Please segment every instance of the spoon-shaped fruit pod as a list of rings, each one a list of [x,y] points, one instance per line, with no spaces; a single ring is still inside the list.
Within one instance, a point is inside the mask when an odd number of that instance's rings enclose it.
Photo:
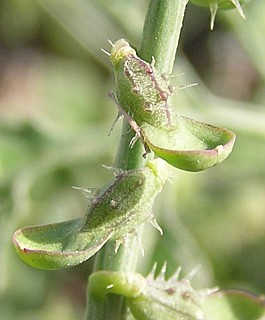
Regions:
[[[102,188],[91,195],[90,203],[85,217],[63,222],[44,225],[24,227],[16,231],[13,236],[13,243],[18,254],[24,262],[34,267],[42,269],[58,269],[77,265],[85,261],[95,254],[110,239],[115,240],[118,248],[118,245],[125,242],[127,235],[134,232],[139,225],[147,221],[151,222],[161,232],[152,214],[152,210],[153,202],[156,196],[161,190],[167,178],[167,170],[165,162],[160,159],[147,162],[144,168],[137,170],[133,170],[123,171],[115,169],[116,176],[112,181]]]
[[[163,159],[173,166],[180,169],[188,171],[201,171],[207,169],[220,163],[228,157],[232,150],[236,137],[234,133],[226,129],[220,128],[184,117],[178,116],[173,127],[158,128],[145,123],[141,127],[141,132],[144,141],[150,150],[151,150],[159,157]]]
[[[116,94],[109,95],[115,102],[117,106],[119,114],[125,118],[135,132],[137,137],[141,139],[145,146],[147,152],[150,150],[154,152],[156,156],[163,159],[173,166],[188,171],[201,171],[220,163],[227,158],[232,150],[236,137],[234,133],[226,129],[219,128],[181,116],[177,116],[171,111],[169,99],[173,92],[169,83],[169,78],[159,73],[156,69],[154,59],[151,64],[143,60],[138,57],[135,50],[123,38],[113,43],[110,57],[114,70]],[[221,1],[213,1],[216,3]]]

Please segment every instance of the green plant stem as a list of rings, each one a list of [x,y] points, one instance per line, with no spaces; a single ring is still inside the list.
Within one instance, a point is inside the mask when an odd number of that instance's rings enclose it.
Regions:
[[[139,55],[143,60],[151,62],[153,56],[155,60],[155,68],[161,73],[165,73],[170,74],[172,71],[181,30],[185,11],[188,0],[151,0],[149,6],[145,22]]]
[[[171,73],[173,66],[181,29],[187,0],[151,0],[148,9],[146,17],[140,49],[138,53],[141,58],[147,61],[152,62],[152,56],[155,60],[155,67],[162,73]],[[94,271],[103,270],[126,272],[134,272],[136,268],[138,253],[139,255],[139,245],[135,237],[130,237],[126,248],[120,247],[117,253],[115,253],[115,242],[109,242],[97,255],[94,267]],[[86,320],[121,320],[126,318],[126,305],[123,297],[110,295],[103,301],[98,301],[90,293],[88,285],[88,307],[86,315]],[[126,122],[124,122],[118,151],[115,163],[115,166],[125,170],[141,168],[144,164],[143,152],[143,146],[139,140],[132,149],[129,145],[134,135],[134,133],[130,128]],[[142,225],[138,231],[139,237],[143,231]]]

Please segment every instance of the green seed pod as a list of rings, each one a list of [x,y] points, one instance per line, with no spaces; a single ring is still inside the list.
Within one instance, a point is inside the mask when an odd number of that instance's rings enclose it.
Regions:
[[[201,320],[205,319],[202,307],[202,304],[205,299],[206,295],[199,291],[196,291],[192,286],[190,280],[194,276],[194,272],[179,281],[180,267],[173,276],[166,280],[165,275],[166,269],[164,265],[158,277],[154,277],[155,267],[146,280],[148,284],[141,294],[134,298],[128,300],[130,310],[136,319],[147,320],[162,320],[160,319],[174,320],[178,319],[185,320]]]
[[[150,63],[146,62],[138,57],[135,50],[124,39],[120,39],[112,47],[110,58],[114,68],[116,95],[118,101],[122,107],[136,122],[140,126],[144,121],[155,126],[166,126],[171,123],[169,107],[168,106],[168,100],[172,92],[168,79],[160,75],[155,68],[155,62]]]
[[[57,269],[77,265],[88,259],[93,255],[110,239],[116,240],[118,243],[122,243],[127,234],[134,231],[142,223],[149,221],[159,228],[151,213],[153,202],[156,196],[161,190],[167,178],[167,172],[165,167],[165,163],[158,159],[153,161],[148,162],[145,168],[137,170],[130,170],[119,173],[113,181],[93,195],[85,217],[69,221],[47,225],[27,227],[17,230],[13,237],[13,243],[18,254],[25,262],[34,267],[44,269]]]
[[[127,298],[127,303],[129,308],[135,319],[142,320],[210,320],[230,319],[237,320],[243,319],[254,320],[263,319],[265,310],[264,299],[262,296],[257,296],[252,293],[241,290],[228,290],[220,291],[216,288],[211,289],[195,290],[191,283],[194,271],[189,275],[179,280],[180,269],[171,277],[166,280],[165,275],[166,270],[162,267],[162,272],[156,277],[154,277],[155,267],[151,274],[146,278],[137,273],[126,273],[107,271],[99,271],[92,274],[89,279],[89,297],[90,301],[94,300],[95,303],[103,303],[107,294],[117,294]]]
[[[154,278],[154,272],[146,278],[137,273],[127,274],[118,272],[104,271],[96,272],[89,277],[89,286],[90,298],[98,302],[103,302],[107,294],[118,294],[126,297],[129,308],[135,319],[148,320],[159,320],[163,319],[170,320],[201,320],[205,319],[202,307],[202,304],[212,290],[208,290],[207,294],[203,292],[194,290],[190,282],[193,274],[178,280],[180,269],[170,278],[166,281],[164,273],[165,269],[164,267],[159,277]]]
[[[96,230],[100,233],[107,229],[111,231],[112,235],[112,239],[118,240],[144,222],[152,218],[151,213],[154,199],[161,190],[167,178],[167,170],[164,161],[158,160],[149,161],[144,169],[125,171],[121,173],[109,184],[105,187],[93,198],[82,228],[83,232],[91,230]]]
[[[201,171],[213,166],[223,161],[231,153],[235,140],[235,134],[228,130],[216,127],[184,117],[178,116],[171,117],[168,100],[171,93],[169,84],[166,79],[159,74],[152,65],[138,58],[135,51],[123,38],[114,43],[110,57],[114,68],[117,100],[116,103],[119,111],[126,119],[143,143],[147,152],[151,150],[159,157],[165,160],[170,164],[178,168],[189,171]],[[115,95],[109,96],[115,101]],[[152,108],[146,108],[147,105],[152,105]]]

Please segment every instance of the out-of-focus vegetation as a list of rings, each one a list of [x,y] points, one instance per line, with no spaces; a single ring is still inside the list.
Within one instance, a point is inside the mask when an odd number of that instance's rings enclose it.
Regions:
[[[11,235],[17,228],[25,225],[60,221],[84,215],[87,201],[81,192],[71,187],[98,187],[111,178],[111,173],[102,168],[101,164],[113,165],[119,137],[119,123],[108,138],[108,132],[116,115],[115,107],[105,94],[114,87],[109,60],[99,48],[109,49],[108,39],[114,41],[123,36],[137,46],[140,42],[147,1],[99,0],[61,0],[43,1],[0,0],[0,240],[0,319],[49,319],[83,319],[86,281],[93,263],[89,261],[78,267],[62,271],[47,272],[30,268],[17,257],[12,246]],[[175,112],[229,128],[238,134],[233,154],[220,166],[198,174],[172,170],[172,185],[168,184],[156,203],[155,212],[165,234],[161,238],[150,227],[144,239],[145,257],[140,259],[139,270],[146,274],[156,260],[161,265],[166,259],[170,272],[180,265],[186,273],[201,264],[200,270],[194,281],[198,287],[214,286],[243,288],[258,293],[265,292],[265,112],[265,29],[264,20],[265,4],[263,0],[254,0],[245,8],[246,20],[241,19],[236,11],[218,12],[214,31],[209,32],[209,12],[189,4],[183,30],[181,47],[177,56],[173,81],[176,88],[198,82],[196,87],[177,90],[174,100]]]

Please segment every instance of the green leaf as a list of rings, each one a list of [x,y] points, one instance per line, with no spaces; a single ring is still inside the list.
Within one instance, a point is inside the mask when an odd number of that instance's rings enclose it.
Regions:
[[[63,268],[76,265],[83,262],[88,259],[93,255],[110,239],[116,240],[117,246],[125,242],[127,234],[134,232],[137,227],[144,222],[149,221],[161,231],[154,218],[151,212],[154,199],[161,190],[167,178],[167,171],[165,167],[165,163],[161,160],[157,160],[149,161],[143,169],[124,171],[118,173],[114,180],[109,183],[101,189],[91,195],[90,203],[85,217],[59,223],[37,226],[26,227],[16,231],[13,237],[15,248],[18,254],[25,262],[34,267],[44,269],[54,269]]]
[[[184,117],[180,116],[176,118],[176,124],[168,128],[158,128],[145,123],[141,126],[141,132],[143,136],[143,139],[149,148],[151,150],[159,157],[163,159],[173,166],[177,168],[189,171],[202,171],[220,163],[228,157],[232,150],[236,137],[234,133],[226,129],[224,129],[213,126]]]

